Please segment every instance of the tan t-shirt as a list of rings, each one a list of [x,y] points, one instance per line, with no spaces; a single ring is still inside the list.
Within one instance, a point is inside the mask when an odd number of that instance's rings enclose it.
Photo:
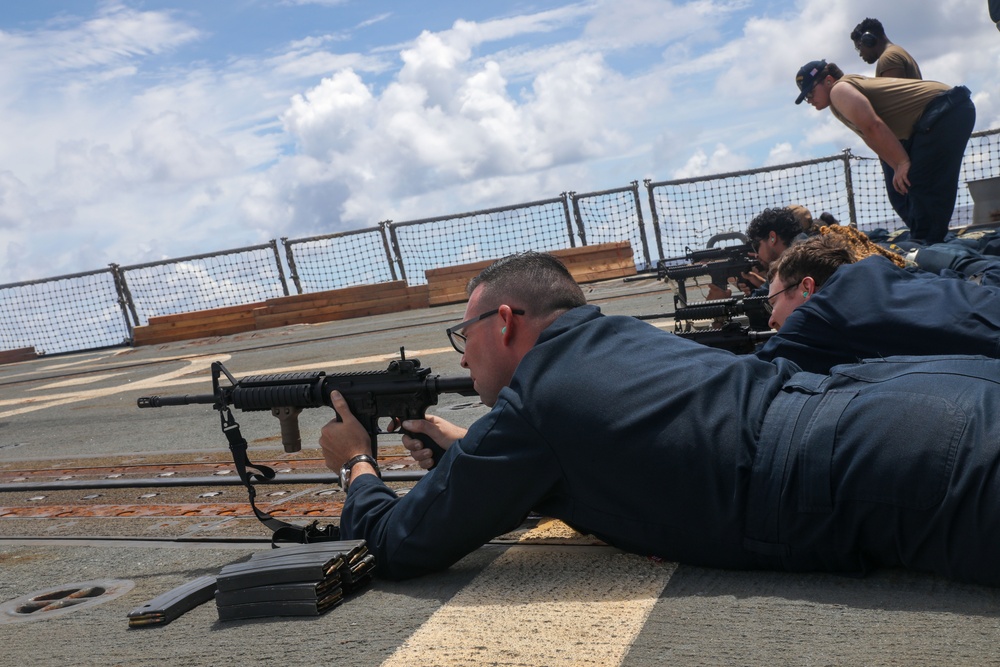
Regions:
[[[901,140],[909,139],[913,132],[913,128],[929,102],[952,87],[940,82],[897,78],[873,78],[851,74],[842,76],[833,86],[850,85],[860,91],[870,102],[875,112],[886,124],[897,138]],[[863,133],[849,121],[831,104],[830,108],[834,116],[863,138]]]
[[[904,72],[901,78],[914,79],[923,79],[919,67],[916,62],[909,53],[899,46],[894,44],[889,44],[879,58],[876,64],[876,77],[883,77],[886,70],[901,68]]]

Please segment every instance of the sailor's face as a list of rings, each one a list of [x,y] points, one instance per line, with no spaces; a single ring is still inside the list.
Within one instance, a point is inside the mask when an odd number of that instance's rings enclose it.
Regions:
[[[768,307],[770,311],[769,326],[775,330],[779,330],[790,314],[808,298],[800,288],[801,282],[789,285],[785,285],[779,278],[775,278],[769,285],[769,294],[767,298]]]
[[[868,64],[872,64],[876,63],[880,54],[878,52],[877,46],[866,46],[859,40],[854,42],[857,51],[862,60]]]

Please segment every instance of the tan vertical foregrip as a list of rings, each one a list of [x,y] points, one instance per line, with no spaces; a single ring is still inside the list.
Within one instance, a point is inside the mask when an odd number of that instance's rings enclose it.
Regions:
[[[298,416],[301,412],[301,408],[295,407],[273,407],[271,413],[279,419],[281,432],[282,444],[286,453],[292,453],[301,451],[301,439],[298,420]]]

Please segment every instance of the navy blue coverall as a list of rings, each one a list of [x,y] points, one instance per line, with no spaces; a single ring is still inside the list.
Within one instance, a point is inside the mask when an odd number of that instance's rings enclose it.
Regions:
[[[1000,256],[983,254],[972,248],[956,241],[936,244],[919,249],[916,255],[916,263],[922,270],[941,275],[973,280],[977,284],[1000,289]]]
[[[790,314],[776,335],[771,337],[756,354],[760,359],[771,361],[780,358],[791,360],[806,372],[827,373],[836,364],[855,363],[863,359],[901,355],[967,354],[1000,357],[1000,287],[981,286],[959,278],[948,278],[925,272],[900,269],[885,257],[871,256],[853,264],[841,266],[814,295]]]
[[[383,577],[404,578],[445,568],[494,537],[515,527],[532,510],[563,521],[626,551],[709,567],[857,571],[879,566],[903,566],[981,583],[1000,584],[1000,421],[992,418],[1000,401],[1000,361],[966,358],[850,365],[831,377],[804,373],[783,359],[770,363],[685,340],[631,317],[605,317],[592,305],[564,313],[540,335],[489,413],[478,420],[410,492],[399,497],[374,475],[359,476],[350,486],[340,522],[343,538],[366,538]]]

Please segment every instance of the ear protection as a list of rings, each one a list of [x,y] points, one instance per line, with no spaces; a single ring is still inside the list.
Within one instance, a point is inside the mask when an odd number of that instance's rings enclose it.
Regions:
[[[802,295],[804,296],[802,297],[807,297],[809,296],[809,292],[807,291],[803,291]]]
[[[860,36],[859,40],[862,45],[870,48],[875,46],[878,41],[878,37],[874,34],[870,32],[865,32]]]
[[[501,329],[501,334],[505,334],[507,329],[506,326]]]

